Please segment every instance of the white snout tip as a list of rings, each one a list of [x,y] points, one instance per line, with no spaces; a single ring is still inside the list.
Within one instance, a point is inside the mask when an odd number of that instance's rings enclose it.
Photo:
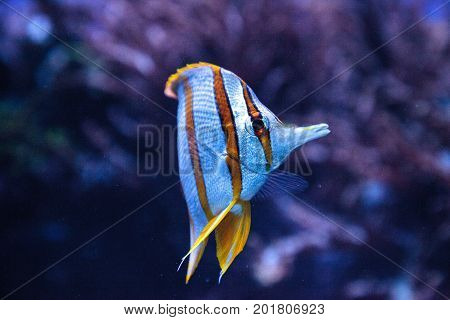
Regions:
[[[319,124],[306,127],[301,127],[296,129],[297,140],[297,144],[298,146],[308,142],[325,136],[329,134],[330,132],[328,124],[322,123],[323,124]]]
[[[328,124],[323,123],[321,124],[310,126],[304,129],[310,132],[307,132],[315,137],[314,139],[315,139],[328,135],[330,132]]]

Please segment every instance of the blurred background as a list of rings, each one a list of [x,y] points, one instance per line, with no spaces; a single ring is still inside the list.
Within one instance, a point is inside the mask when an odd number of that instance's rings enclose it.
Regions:
[[[281,0],[277,1],[57,0],[0,0],[0,296],[5,295],[179,179],[176,175],[137,176],[137,125],[175,125],[177,120],[143,96],[147,96],[171,113],[176,113],[176,102],[162,95],[166,78],[185,63],[207,61],[229,69],[247,81],[264,104],[278,114],[441,5],[448,4],[280,116],[282,121],[302,125],[327,121],[333,133],[301,149],[312,173],[305,177],[310,187],[295,194],[341,227],[292,197],[264,198],[253,202],[252,228],[247,246],[218,286],[219,269],[212,240],[190,285],[184,285],[185,270],[176,273],[177,265],[189,246],[189,228],[185,202],[179,184],[12,295],[11,299],[437,299],[450,296],[450,6],[445,0]],[[358,240],[367,243],[417,277],[412,276]],[[289,161],[304,157],[297,153]]]

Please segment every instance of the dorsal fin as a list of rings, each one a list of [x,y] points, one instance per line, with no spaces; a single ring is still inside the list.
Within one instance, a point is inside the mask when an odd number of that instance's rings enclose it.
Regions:
[[[199,62],[197,63],[189,64],[184,67],[177,69],[177,72],[171,75],[168,79],[166,83],[164,92],[166,96],[175,99],[177,99],[176,89],[176,85],[177,85],[180,79],[180,77],[184,72],[201,67],[209,66],[210,67],[218,67],[210,63],[204,62]]]

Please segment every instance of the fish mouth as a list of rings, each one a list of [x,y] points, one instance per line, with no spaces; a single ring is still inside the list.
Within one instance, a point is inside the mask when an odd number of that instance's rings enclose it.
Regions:
[[[320,124],[307,127],[304,129],[308,130],[308,134],[309,134],[315,137],[313,138],[316,139],[327,135],[331,132],[329,129],[329,125],[325,123]]]
[[[299,127],[295,129],[296,141],[295,145],[298,147],[306,143],[328,135],[330,132],[328,124],[324,123],[320,123],[322,124],[313,125],[305,127]]]

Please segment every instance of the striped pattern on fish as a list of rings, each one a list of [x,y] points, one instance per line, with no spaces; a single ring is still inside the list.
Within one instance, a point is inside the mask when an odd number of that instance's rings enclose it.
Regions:
[[[187,283],[198,265],[210,234],[215,231],[218,258],[221,269],[220,278],[226,272],[236,257],[243,249],[247,240],[250,228],[250,200],[264,184],[270,173],[280,165],[292,150],[307,142],[325,135],[329,133],[328,126],[324,124],[306,127],[285,126],[270,110],[261,103],[248,85],[232,72],[208,63],[196,63],[180,69],[167,80],[165,91],[165,95],[179,100],[178,109],[178,152],[180,177],[188,208],[191,231],[191,248],[181,261],[190,256],[186,279]]]

